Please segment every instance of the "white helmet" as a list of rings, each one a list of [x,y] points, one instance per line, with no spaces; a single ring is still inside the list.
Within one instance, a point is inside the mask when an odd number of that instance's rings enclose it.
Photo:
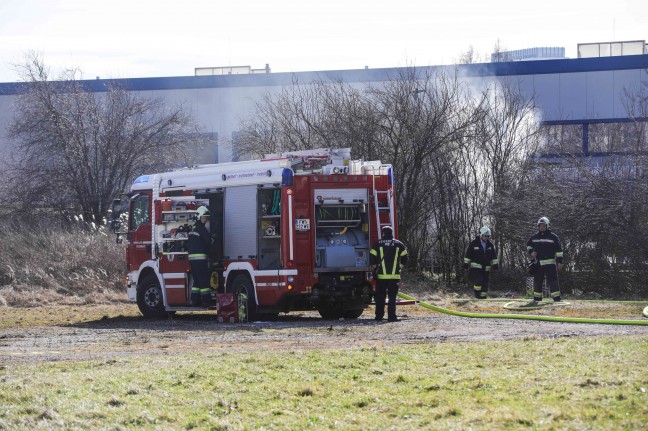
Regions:
[[[548,218],[546,217],[542,217],[538,220],[537,225],[544,224],[549,228],[550,224],[550,222]]]
[[[197,219],[198,218],[205,216],[210,216],[208,208],[205,206],[201,206],[196,210],[197,215]]]
[[[486,235],[491,236],[491,230],[486,226],[482,226],[479,231],[480,235]]]

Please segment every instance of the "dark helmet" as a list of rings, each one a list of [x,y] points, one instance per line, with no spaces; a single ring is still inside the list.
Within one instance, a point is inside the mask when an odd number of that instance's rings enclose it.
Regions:
[[[386,236],[393,237],[393,230],[392,226],[388,225],[386,225],[381,228],[382,236]]]

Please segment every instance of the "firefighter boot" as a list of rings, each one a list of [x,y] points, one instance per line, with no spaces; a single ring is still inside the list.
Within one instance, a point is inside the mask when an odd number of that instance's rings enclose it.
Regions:
[[[212,304],[211,305],[212,299],[211,295],[211,291],[210,287],[205,289],[200,289],[201,304],[203,308],[209,308]]]
[[[551,296],[554,302],[560,302],[561,300],[561,293],[559,289],[558,281],[557,279],[555,280],[551,280],[549,283]]]
[[[200,289],[197,287],[193,287],[191,291],[191,295],[190,302],[191,306],[196,307],[200,307],[201,305],[201,296]]]
[[[485,294],[483,297],[482,294],[482,286],[480,285],[474,285],[474,294],[477,299],[481,299],[485,298]]]

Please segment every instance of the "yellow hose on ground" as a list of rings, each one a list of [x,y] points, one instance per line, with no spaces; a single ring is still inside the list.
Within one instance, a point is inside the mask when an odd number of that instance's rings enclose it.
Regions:
[[[633,325],[648,326],[648,320],[635,320],[613,319],[599,319],[577,318],[536,315],[512,314],[484,313],[461,312],[447,309],[426,303],[399,291],[398,296],[401,298],[412,301],[418,301],[419,305],[425,308],[442,313],[461,317],[478,318],[516,319],[523,320],[532,320],[557,322],[578,323],[610,324],[619,325]],[[648,306],[644,311],[644,317],[648,312]]]

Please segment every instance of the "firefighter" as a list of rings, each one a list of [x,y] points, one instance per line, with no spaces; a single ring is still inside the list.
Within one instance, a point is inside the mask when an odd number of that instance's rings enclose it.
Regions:
[[[545,276],[549,285],[551,296],[555,302],[561,301],[561,294],[559,288],[557,272],[562,269],[563,263],[563,253],[559,239],[550,229],[550,220],[546,217],[542,217],[537,221],[538,232],[532,236],[527,243],[527,249],[531,260],[535,262],[535,268],[533,272],[534,280],[534,298],[528,305],[535,305],[542,300],[542,289]]]
[[[192,228],[188,234],[187,249],[188,247],[188,257],[193,277],[193,284],[191,292],[191,305],[196,307],[201,306],[207,309],[211,304],[211,296],[210,281],[208,267],[208,256],[211,243],[211,238],[206,226],[207,221],[210,214],[208,208],[204,206],[200,206],[196,211],[196,220]]]
[[[486,299],[489,286],[489,278],[490,272],[498,270],[498,261],[496,248],[490,240],[491,234],[490,227],[484,226],[479,229],[479,235],[468,245],[464,258],[463,270],[467,271],[469,280],[473,281],[473,286],[475,297],[479,299]]]
[[[384,226],[381,231],[382,233],[382,239],[378,240],[373,246],[370,253],[371,264],[376,275],[375,318],[376,321],[382,321],[384,316],[385,300],[388,297],[387,313],[389,322],[395,322],[399,321],[396,314],[396,299],[399,288],[400,276],[401,267],[405,265],[408,259],[407,250],[403,243],[393,238],[393,230],[391,226]]]

